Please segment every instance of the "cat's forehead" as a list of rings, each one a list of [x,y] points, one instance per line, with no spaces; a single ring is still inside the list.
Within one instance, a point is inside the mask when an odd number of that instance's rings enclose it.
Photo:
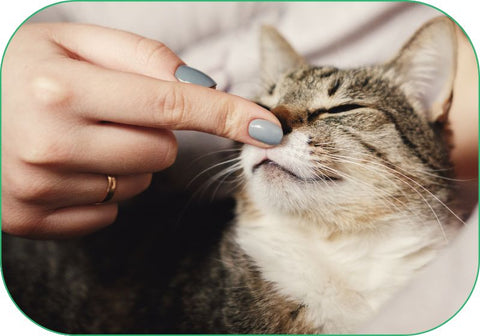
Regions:
[[[352,100],[370,100],[374,101],[385,95],[389,88],[382,77],[380,71],[376,68],[339,69],[334,67],[324,66],[320,67],[311,66],[298,69],[286,75],[277,85],[275,89],[278,99],[278,103],[283,104],[287,104],[302,105],[306,107],[316,106],[333,105]]]

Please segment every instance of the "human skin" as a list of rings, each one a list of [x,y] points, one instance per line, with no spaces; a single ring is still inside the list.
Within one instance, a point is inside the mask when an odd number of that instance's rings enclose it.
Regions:
[[[266,120],[280,127],[279,122],[272,113],[245,99],[200,86],[178,82],[174,75],[177,68],[185,63],[163,44],[131,33],[96,26],[65,23],[23,25],[15,35],[5,54],[2,73],[2,230],[7,233],[34,238],[58,238],[83,235],[112,223],[117,215],[119,201],[127,199],[145,190],[151,182],[152,173],[169,167],[175,160],[177,153],[177,143],[172,131],[180,129],[206,132],[261,147],[269,146],[248,136],[248,125],[253,120]],[[105,196],[107,183],[106,175],[116,175],[118,188],[110,202],[98,204]]]

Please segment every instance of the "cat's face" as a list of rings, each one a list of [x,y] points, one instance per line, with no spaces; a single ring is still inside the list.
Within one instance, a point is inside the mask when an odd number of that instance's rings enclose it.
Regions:
[[[279,35],[270,29],[263,32],[263,44],[268,46],[266,53],[274,52],[275,57],[266,55],[268,64],[264,77],[270,78],[268,89],[257,101],[270,109],[281,121],[285,135],[281,145],[266,150],[250,146],[244,146],[241,156],[248,197],[261,208],[280,213],[321,219],[348,226],[364,225],[376,217],[384,217],[391,213],[418,211],[419,217],[428,212],[418,210],[432,197],[430,192],[434,191],[435,197],[446,198],[446,189],[442,185],[445,181],[435,177],[439,174],[444,174],[449,166],[447,151],[440,132],[431,122],[447,113],[443,106],[435,111],[428,100],[433,94],[435,103],[450,99],[450,91],[440,86],[444,92],[441,96],[428,92],[428,98],[415,93],[415,81],[408,75],[399,73],[406,66],[406,62],[418,61],[421,51],[419,47],[414,56],[402,57],[407,53],[412,53],[410,45],[417,43],[420,38],[431,39],[433,34],[424,28],[407,45],[395,60],[384,65],[358,69],[342,70],[330,67],[314,67],[307,65],[286,43]],[[441,20],[435,29],[450,32],[449,21]],[[452,75],[448,72],[445,76],[446,88],[451,88]],[[289,68],[281,74],[272,74],[268,67],[275,70]],[[278,59],[287,66],[282,67],[274,62]],[[453,55],[445,61],[455,63]],[[277,51],[271,45],[278,45]]]

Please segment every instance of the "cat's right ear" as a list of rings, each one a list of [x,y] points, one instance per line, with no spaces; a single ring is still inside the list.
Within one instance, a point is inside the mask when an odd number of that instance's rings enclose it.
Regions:
[[[446,121],[452,97],[457,60],[457,46],[455,24],[446,17],[439,17],[428,22],[421,27],[402,48],[396,57],[391,61],[390,66],[394,70],[393,77],[405,91],[408,97],[412,97],[419,108],[425,114],[429,121]]]
[[[260,35],[261,69],[261,78],[265,87],[270,88],[280,79],[280,77],[289,71],[307,64],[305,60],[300,56],[286,40],[273,26],[262,26]]]

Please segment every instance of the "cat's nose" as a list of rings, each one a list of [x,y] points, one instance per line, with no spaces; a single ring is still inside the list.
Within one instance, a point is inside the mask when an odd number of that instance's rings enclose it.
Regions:
[[[286,107],[282,106],[279,106],[272,109],[271,112],[277,117],[281,124],[283,132],[284,135],[288,135],[292,130],[292,113]]]

